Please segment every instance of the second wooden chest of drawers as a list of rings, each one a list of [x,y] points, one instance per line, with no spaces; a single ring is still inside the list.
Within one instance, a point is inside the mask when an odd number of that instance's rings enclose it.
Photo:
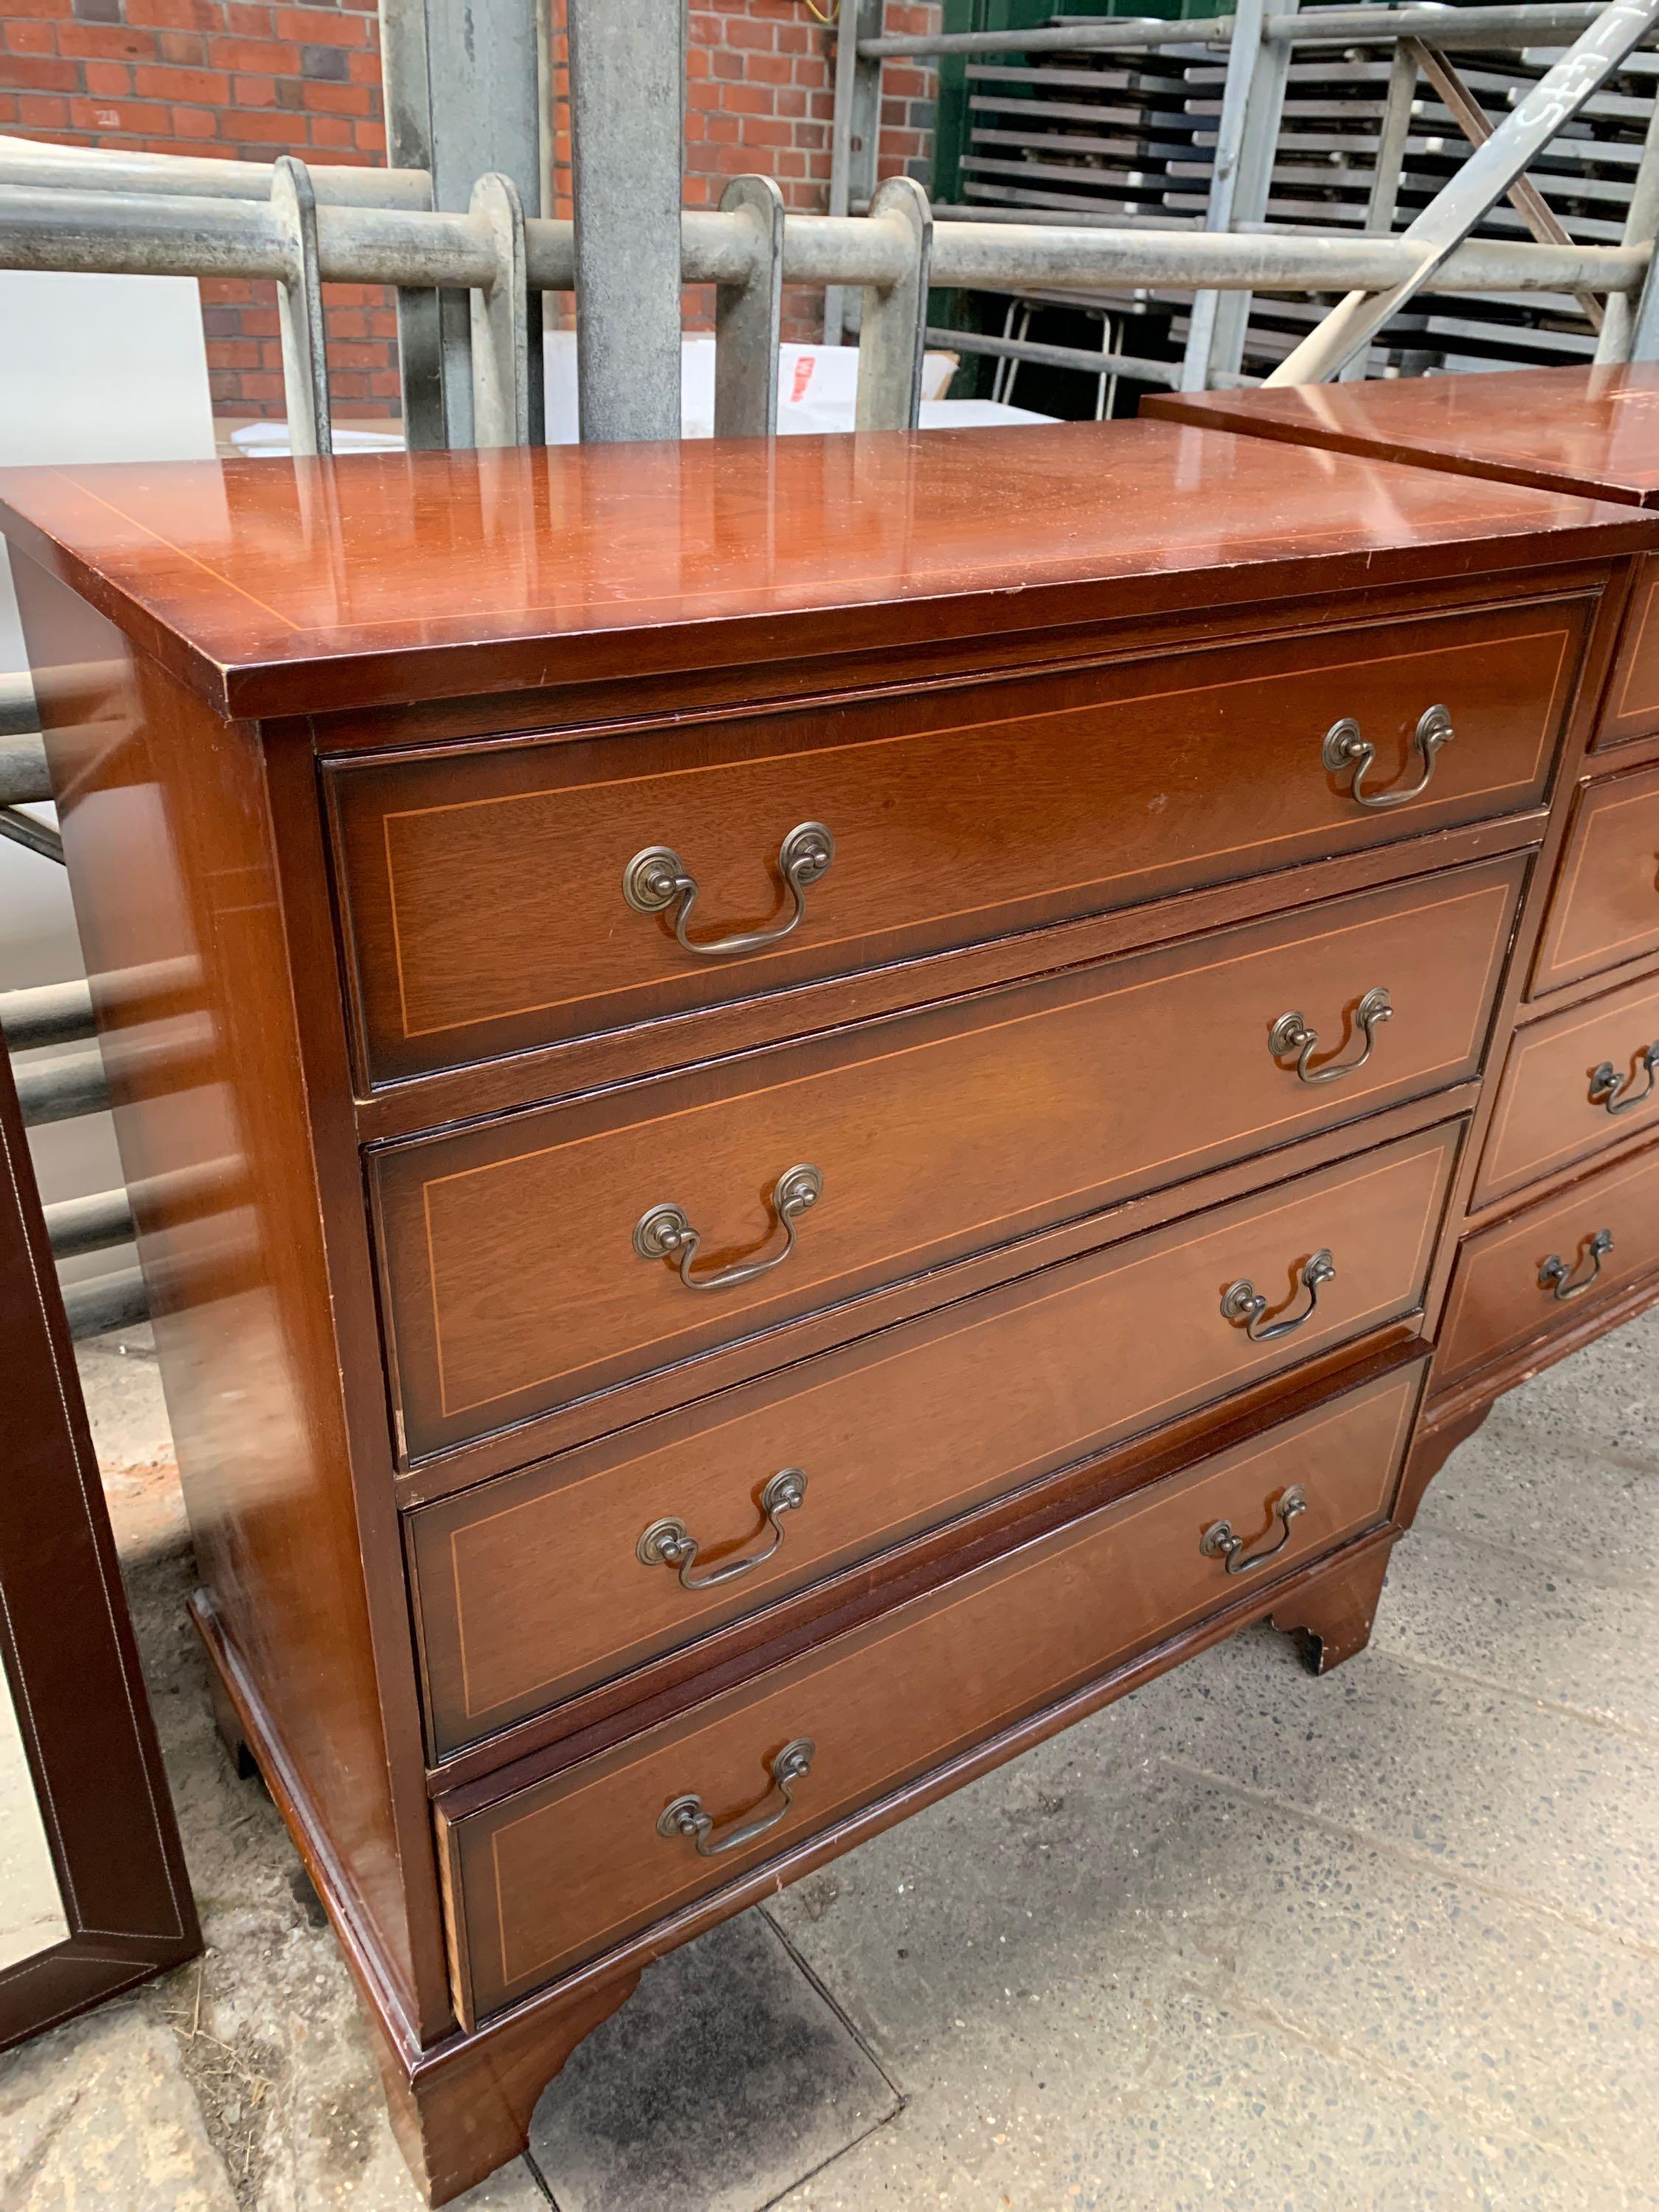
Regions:
[[[1539,1283],[1537,1261],[1516,1272],[1503,1256],[1530,1250],[1534,1231],[1575,1218],[1575,1201],[1547,1194],[1645,1134],[1659,1057],[1659,562],[1650,553],[1632,566],[1606,630],[1589,731],[1558,787],[1540,868],[1521,923],[1526,982],[1510,993],[1514,1031],[1481,1116],[1467,1232],[1403,1510],[1504,1388],[1640,1308],[1646,1238],[1639,1189],[1620,1170],[1614,1184],[1634,1209],[1628,1224],[1602,1224],[1620,1255],[1616,1267],[1586,1239],[1565,1284]],[[1467,480],[1510,481],[1605,496],[1644,512],[1659,507],[1659,368],[1632,365],[1152,398],[1148,411],[1268,440],[1399,459]],[[1594,1212],[1600,1179],[1584,1185],[1584,1204]],[[1646,1295],[1659,1294],[1659,1268],[1646,1273]]]

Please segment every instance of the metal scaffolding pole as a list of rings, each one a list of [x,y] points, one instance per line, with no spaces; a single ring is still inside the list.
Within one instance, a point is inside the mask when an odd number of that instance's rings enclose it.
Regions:
[[[1212,212],[1206,227],[1220,231],[1261,222],[1267,210],[1291,59],[1288,45],[1270,43],[1268,34],[1273,25],[1294,16],[1297,0],[1249,0],[1238,14],[1230,55],[1226,96],[1218,137]],[[1249,295],[1210,291],[1196,295],[1183,367],[1182,389],[1201,390],[1240,370],[1250,309]]]
[[[1401,237],[1417,256],[1419,266],[1407,279],[1379,293],[1353,290],[1267,379],[1270,386],[1317,382],[1331,378],[1427,284],[1500,197],[1520,178],[1543,145],[1552,139],[1659,20],[1659,0],[1613,0],[1571,48],[1518,105]]]
[[[773,179],[760,175],[735,177],[721,198],[722,211],[741,213],[755,228],[755,263],[748,279],[716,287],[716,362],[714,430],[716,435],[775,435],[776,424],[785,213],[781,190]]]
[[[459,215],[471,208],[475,184],[488,173],[507,177],[526,211],[541,213],[543,165],[539,106],[538,15],[536,0],[470,0],[462,7],[441,0],[380,0],[382,70],[391,159],[401,167],[430,173],[434,206]],[[410,445],[469,446],[474,443],[470,303],[451,288],[434,296],[399,299],[406,431]],[[540,367],[540,301],[537,297],[527,305],[527,334]],[[534,435],[541,435],[539,408],[534,409]]]
[[[1523,4],[1490,6],[1321,7],[1268,30],[1268,39],[1297,46],[1390,44],[1407,35],[1427,45],[1468,49],[1486,46],[1511,50],[1561,45],[1577,39],[1604,13],[1602,0],[1561,0],[1561,4]],[[1150,49],[1163,45],[1225,44],[1231,37],[1236,18],[1230,15],[1199,21],[1136,18],[1109,21],[1083,19],[1036,29],[957,33],[906,33],[860,38],[860,52],[871,58]]]
[[[1627,211],[1621,242],[1627,246],[1646,246],[1650,252],[1659,229],[1659,101],[1655,100]],[[1655,358],[1655,352],[1638,350],[1636,332],[1649,296],[1655,289],[1650,275],[1641,297],[1615,293],[1606,301],[1602,326],[1595,358],[1597,364]]]
[[[855,206],[866,206],[874,191],[880,126],[881,58],[870,50],[882,23],[884,0],[843,0],[837,18],[834,112],[828,211],[831,216],[848,216]],[[860,303],[842,286],[831,284],[826,290],[823,331],[825,343],[842,343],[849,325],[856,331]]]
[[[0,185],[52,185],[70,183],[111,192],[219,197],[264,201],[270,197],[270,172],[263,163],[178,155],[130,153],[100,148],[71,147],[0,134]],[[391,207],[422,210],[431,206],[431,179],[423,168],[314,166],[308,170],[317,205]]]
[[[1409,137],[1419,70],[1418,57],[1423,49],[1413,40],[1401,40],[1392,58],[1365,222],[1368,234],[1385,235],[1393,232]],[[1363,380],[1367,366],[1370,349],[1361,347],[1340,372],[1340,380]]]
[[[584,441],[678,438],[680,428],[680,210],[684,66],[681,0],[637,0],[622,10],[611,0],[568,0],[577,304],[578,387],[581,434]]]
[[[1033,284],[1087,291],[1151,286],[1293,291],[1389,287],[1418,272],[1423,256],[1405,234],[1385,238],[1243,228],[1233,232],[954,220],[934,227],[932,283],[994,289]],[[0,187],[0,266],[282,278],[289,249],[269,204]],[[320,280],[475,290],[492,288],[501,265],[500,243],[483,216],[317,208],[318,265]],[[1634,291],[1643,284],[1650,256],[1646,246],[1560,246],[1466,239],[1431,273],[1437,289],[1460,291]],[[912,252],[901,228],[885,220],[786,216],[781,278],[786,284],[888,287],[904,280]],[[675,283],[748,283],[761,250],[756,225],[740,210],[683,212]],[[533,292],[570,288],[575,266],[569,222],[525,219],[526,280]]]

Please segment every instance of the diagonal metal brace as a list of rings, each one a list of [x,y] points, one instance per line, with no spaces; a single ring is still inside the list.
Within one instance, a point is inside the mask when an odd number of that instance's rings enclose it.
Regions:
[[[1382,293],[1351,292],[1267,379],[1271,386],[1321,382],[1331,378],[1432,279],[1460,244],[1524,172],[1540,151],[1582,107],[1659,19],[1659,0],[1613,0],[1595,22],[1493,132],[1401,236],[1420,257],[1412,275]]]
[[[1492,126],[1482,107],[1449,60],[1415,40],[1401,40],[1401,49],[1427,78],[1468,140],[1478,148],[1492,136]],[[1573,241],[1533,183],[1523,175],[1509,186],[1507,198],[1535,240],[1541,243],[1571,246]],[[1582,312],[1598,333],[1603,324],[1603,310],[1595,295],[1582,291],[1575,295]]]

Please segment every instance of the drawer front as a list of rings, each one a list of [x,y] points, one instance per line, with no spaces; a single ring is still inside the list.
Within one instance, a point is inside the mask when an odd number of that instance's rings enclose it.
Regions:
[[[1578,1159],[1587,1158],[1659,1121],[1659,980],[1649,978],[1521,1028],[1511,1041],[1485,1151],[1474,1202],[1479,1206],[1509,1194]]]
[[[1314,909],[480,1127],[378,1153],[374,1165],[396,1375],[408,1452],[425,1454],[927,1270],[1366,1111],[1468,1077],[1479,1066],[1526,856],[1517,855],[1343,899]],[[1336,1080],[1303,1082],[1296,1048],[1272,1050],[1274,1026],[1297,1013],[1317,1033],[1309,1072],[1346,1067]],[[1358,1007],[1376,988],[1394,993],[1395,1011],[1362,1066]],[[791,1171],[805,1165],[822,1174],[822,1197],[786,1225]],[[699,1241],[665,1257],[653,1224],[674,1206]],[[769,1273],[728,1279],[768,1260]]]
[[[1585,784],[1575,797],[1572,821],[1534,966],[1529,995],[1534,998],[1629,962],[1659,954],[1659,768],[1647,768]]]
[[[1558,601],[1176,656],[1118,667],[628,733],[515,743],[328,773],[362,1049],[372,1079],[388,1080],[682,1012],[1524,807],[1540,799],[1577,665],[1584,603]],[[693,943],[777,932],[796,912],[779,862],[788,833],[813,822],[832,833],[834,860],[801,888],[802,917],[781,941],[717,957],[686,950],[674,934],[684,891],[659,913],[630,908],[623,883],[634,855],[662,848],[678,858],[665,879],[696,883],[686,932]],[[1328,769],[1321,749],[1332,726],[1351,717],[1377,755],[1361,793],[1411,786],[1422,772],[1413,733],[1432,706],[1448,708],[1454,728],[1420,799],[1382,810],[1355,803],[1352,769]]]
[[[1598,750],[1659,733],[1659,556],[1648,556],[1638,563],[1636,581],[1622,626],[1620,642],[1594,745]]]
[[[1431,1129],[974,1298],[538,1468],[412,1513],[407,1522],[434,1747],[447,1753],[983,1502],[1419,1309],[1461,1130],[1459,1122]],[[639,1556],[642,1537],[672,1520],[698,1545],[690,1560]],[[1265,1313],[1221,1310],[1229,1288],[1243,1279],[1270,1302]],[[793,1475],[799,1502],[766,1515],[767,1486]],[[1304,1279],[1322,1249],[1335,1275]]]
[[[1659,1146],[1650,1146],[1468,1238],[1460,1249],[1443,1322],[1434,1371],[1436,1393],[1577,1319],[1659,1267]]]
[[[492,2011],[784,1848],[822,1830],[1098,1676],[1110,1666],[1386,1517],[1421,1371],[1413,1364],[1105,1508],[562,1773],[442,1826],[456,1907],[464,1990],[476,2016]],[[658,1832],[666,1807],[696,1792],[719,1844],[741,1825],[781,1814],[750,1843],[702,1857],[690,1838]],[[1202,1540],[1222,1520],[1243,1540],[1245,1557],[1276,1548],[1272,1561],[1236,1575]],[[814,1747],[788,1808],[769,1782],[769,1762],[800,1739]],[[1287,1519],[1276,1510],[1296,1485],[1306,1504]]]

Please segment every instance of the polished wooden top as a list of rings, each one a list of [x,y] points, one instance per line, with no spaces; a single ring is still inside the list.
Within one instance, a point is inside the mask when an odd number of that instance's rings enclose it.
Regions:
[[[984,634],[1608,554],[1659,544],[1659,524],[1599,504],[1147,422],[1007,429],[352,457],[337,460],[152,463],[0,473],[0,523],[21,550],[61,576],[225,712],[282,714]]]
[[[1381,460],[1401,461],[1651,507],[1659,507],[1659,363],[1598,368],[1555,368],[1228,392],[1156,395],[1143,401],[1142,415],[1323,447]]]

